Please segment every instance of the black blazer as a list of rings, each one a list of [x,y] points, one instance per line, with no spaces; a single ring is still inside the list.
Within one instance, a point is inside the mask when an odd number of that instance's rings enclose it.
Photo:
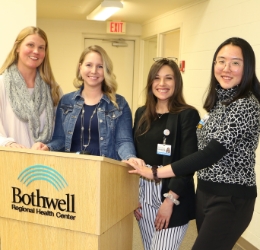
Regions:
[[[197,151],[197,144],[196,127],[200,119],[198,112],[194,109],[189,108],[177,114],[169,114],[167,121],[166,128],[170,130],[170,134],[167,138],[167,143],[171,142],[172,152],[171,156],[163,156],[163,161],[160,165],[167,165],[184,157],[196,151]],[[180,203],[178,206],[174,205],[172,215],[169,223],[169,227],[173,227],[180,226],[186,224],[191,220],[195,218],[195,192],[194,187],[193,174],[190,175],[170,178],[166,178],[162,180],[162,188],[161,197],[162,203],[164,199],[163,194],[171,190],[179,195],[179,199]],[[136,111],[135,116],[134,127],[135,129],[145,109],[145,105]],[[143,156],[138,155],[138,151],[137,153],[138,157],[143,158],[149,157],[150,152],[147,152],[147,155]],[[136,139],[134,143],[138,143]]]

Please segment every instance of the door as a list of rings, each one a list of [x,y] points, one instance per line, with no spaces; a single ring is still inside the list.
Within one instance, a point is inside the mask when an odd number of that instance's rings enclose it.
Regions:
[[[99,45],[105,50],[112,61],[113,65],[113,70],[117,80],[118,86],[117,94],[124,96],[128,103],[132,111],[133,105],[133,86],[134,64],[134,52],[135,42],[131,40],[125,40],[128,46],[126,47],[112,46],[112,42],[104,39],[95,39],[85,38],[85,45],[84,43],[85,48],[92,45]]]
[[[176,29],[176,30],[171,31],[163,34],[162,55],[164,57],[174,57],[178,58],[179,56],[180,37],[180,29]]]

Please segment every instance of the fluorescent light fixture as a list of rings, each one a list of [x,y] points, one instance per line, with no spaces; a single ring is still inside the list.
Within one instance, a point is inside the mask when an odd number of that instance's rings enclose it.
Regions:
[[[87,19],[90,20],[104,21],[107,19],[120,9],[123,8],[123,4],[119,1],[108,1],[104,0],[100,5],[87,16]]]

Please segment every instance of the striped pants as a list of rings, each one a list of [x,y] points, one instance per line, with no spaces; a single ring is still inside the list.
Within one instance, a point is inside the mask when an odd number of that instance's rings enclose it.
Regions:
[[[188,227],[188,224],[181,226],[165,229],[159,230],[161,231],[156,231],[154,224],[156,216],[161,204],[161,182],[157,184],[153,181],[145,179],[141,177],[140,179],[139,192],[139,200],[142,207],[141,212],[143,217],[138,221],[139,225],[145,250],[177,250],[179,247],[183,239]]]

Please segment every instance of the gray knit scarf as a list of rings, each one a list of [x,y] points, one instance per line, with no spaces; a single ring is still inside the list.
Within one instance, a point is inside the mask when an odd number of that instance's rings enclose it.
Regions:
[[[14,64],[5,70],[3,80],[4,78],[5,87],[12,108],[15,114],[21,121],[28,122],[30,132],[35,142],[41,142],[46,143],[51,139],[53,126],[54,116],[53,102],[51,96],[50,90],[50,86],[43,81],[38,71],[37,72],[35,80],[35,85],[34,90],[31,95],[28,90],[25,82],[16,65]],[[42,131],[40,131],[40,116],[43,112],[45,108],[46,112],[46,121]]]

